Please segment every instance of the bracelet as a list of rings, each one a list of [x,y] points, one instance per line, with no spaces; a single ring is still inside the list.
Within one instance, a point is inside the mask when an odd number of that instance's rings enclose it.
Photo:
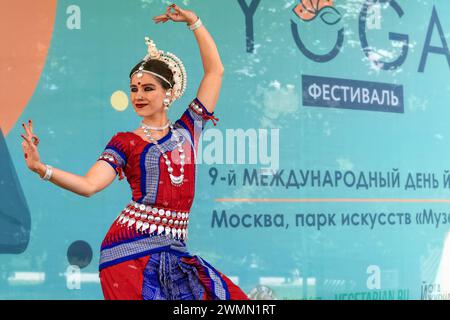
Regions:
[[[49,165],[46,165],[46,170],[45,175],[40,179],[47,181],[51,179],[53,171],[53,167]]]
[[[203,25],[203,24],[200,18],[198,18],[196,22],[194,24],[190,25],[188,25],[189,29],[192,31],[196,30],[197,29]]]

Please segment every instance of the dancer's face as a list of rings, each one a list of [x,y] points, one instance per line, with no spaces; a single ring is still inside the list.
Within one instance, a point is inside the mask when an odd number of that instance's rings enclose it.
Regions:
[[[156,79],[155,77],[147,73],[143,73],[143,76],[140,78],[137,77],[137,74],[133,75],[130,85],[130,97],[135,111],[139,116],[144,117],[151,117],[158,113],[164,112],[164,108],[163,101],[167,92],[164,89]]]

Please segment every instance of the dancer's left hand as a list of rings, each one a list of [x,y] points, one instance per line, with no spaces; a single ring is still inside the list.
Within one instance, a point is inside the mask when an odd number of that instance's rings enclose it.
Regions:
[[[175,22],[185,22],[189,25],[190,25],[196,22],[198,18],[196,14],[192,11],[183,9],[174,4],[171,5],[166,8],[166,13],[161,15],[155,16],[153,19],[155,23],[159,23],[162,22],[164,23],[170,20],[174,21]],[[171,11],[174,10],[174,12]]]

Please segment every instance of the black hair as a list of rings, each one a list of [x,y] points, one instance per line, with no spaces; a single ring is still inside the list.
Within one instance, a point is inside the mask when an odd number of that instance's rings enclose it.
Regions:
[[[172,84],[172,89],[174,85],[174,81],[172,72],[169,68],[167,64],[161,60],[149,59],[143,65],[144,70],[150,71],[156,73],[160,75],[166,79]],[[160,83],[162,87],[166,90],[170,89],[170,85],[159,77],[154,78]],[[129,76],[130,80],[134,72],[138,71],[140,66],[142,65],[142,61],[133,67]]]

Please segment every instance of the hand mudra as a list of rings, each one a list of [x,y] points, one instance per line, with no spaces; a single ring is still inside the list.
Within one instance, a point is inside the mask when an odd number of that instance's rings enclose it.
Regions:
[[[155,23],[159,23],[162,22],[164,23],[170,20],[174,21],[175,22],[185,22],[189,24],[194,24],[197,19],[197,18],[196,14],[192,11],[183,9],[174,4],[171,4],[173,5],[167,7],[166,12],[165,14],[159,15],[154,17],[153,19]],[[171,11],[174,10],[174,12]]]
[[[39,153],[37,148],[39,143],[39,139],[33,132],[33,125],[30,119],[27,124],[21,123],[25,131],[25,135],[21,133],[21,137],[25,140],[22,141],[22,147],[24,154],[25,161],[28,168],[33,171],[36,172],[39,166],[40,162],[40,158]]]

